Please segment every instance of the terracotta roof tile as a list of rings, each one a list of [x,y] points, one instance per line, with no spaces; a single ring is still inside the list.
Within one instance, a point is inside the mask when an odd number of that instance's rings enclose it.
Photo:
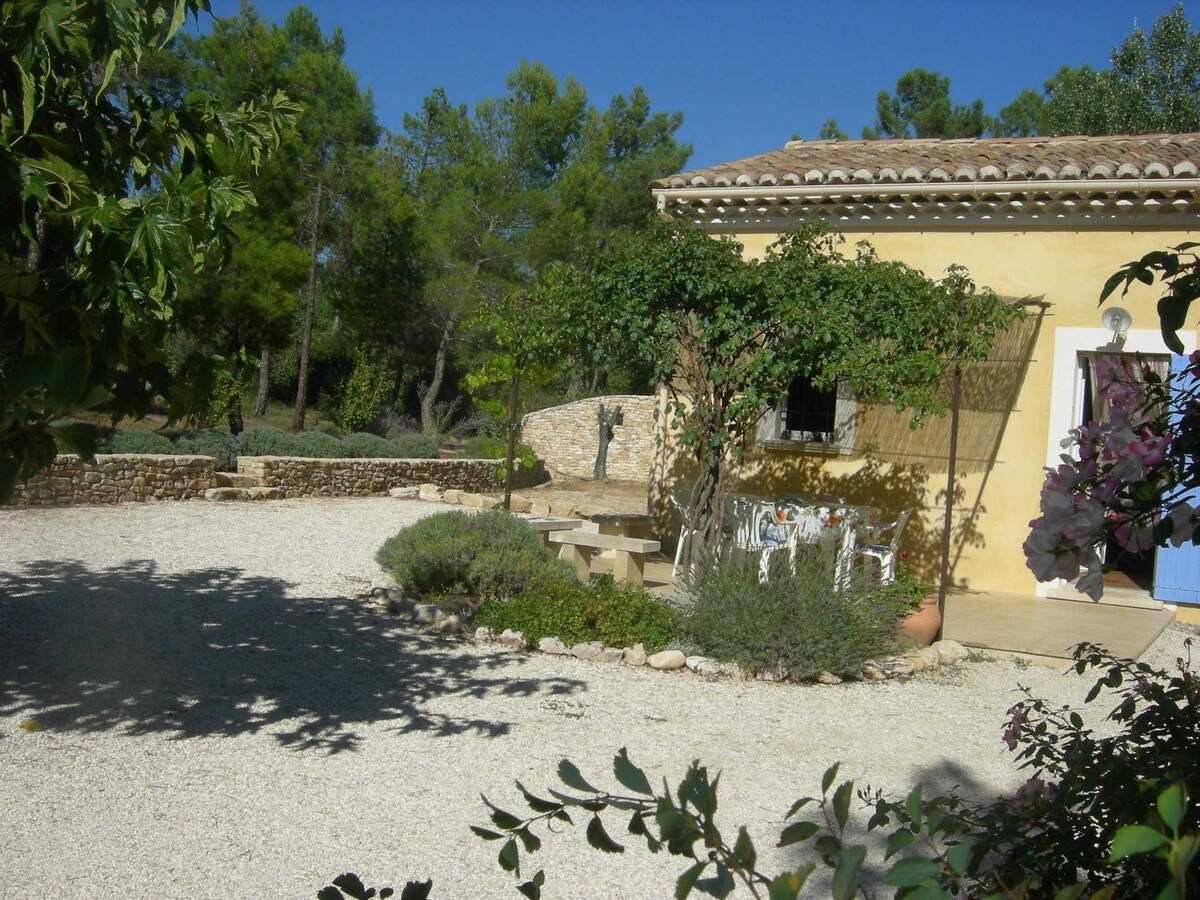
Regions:
[[[1137,136],[1003,138],[991,139],[843,141],[792,141],[780,149],[741,160],[669,176],[652,182],[655,189],[709,186],[750,186],[784,184],[856,184],[899,182],[943,182],[1195,178],[1200,167],[1200,134],[1161,134]]]

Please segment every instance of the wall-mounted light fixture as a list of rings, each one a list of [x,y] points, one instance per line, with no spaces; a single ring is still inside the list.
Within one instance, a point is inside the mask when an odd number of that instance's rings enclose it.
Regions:
[[[1113,332],[1114,338],[1114,343],[1124,343],[1128,331],[1132,324],[1132,318],[1127,309],[1115,306],[1105,309],[1101,316],[1101,321],[1104,327]]]

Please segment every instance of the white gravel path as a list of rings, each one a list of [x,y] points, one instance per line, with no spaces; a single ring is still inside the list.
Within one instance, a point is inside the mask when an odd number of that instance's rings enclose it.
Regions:
[[[621,745],[655,777],[676,778],[695,757],[723,771],[722,818],[727,825],[750,824],[767,870],[790,861],[771,847],[790,801],[817,789],[827,764],[843,759],[842,774],[898,791],[918,779],[942,786],[959,783],[983,793],[1012,790],[1021,780],[998,736],[1018,682],[1055,701],[1077,702],[1091,683],[1052,670],[983,662],[908,682],[809,688],[718,682],[504,651],[416,636],[348,600],[376,574],[373,552],[397,528],[436,508],[412,502],[374,499],[246,504],[169,503],[100,508],[0,510],[0,885],[0,897],[109,898],[309,897],[345,868],[387,885],[418,875],[435,878],[434,898],[514,897],[513,882],[494,863],[495,850],[466,831],[483,820],[480,793],[515,806],[512,780],[547,786],[562,755],[602,780]],[[586,849],[581,832],[550,839],[535,862],[548,870],[547,898],[645,898],[670,896],[679,861],[634,847],[616,859]],[[1173,660],[1186,632],[1172,628],[1151,648],[1151,662]],[[17,729],[31,715],[47,728],[36,734]]]

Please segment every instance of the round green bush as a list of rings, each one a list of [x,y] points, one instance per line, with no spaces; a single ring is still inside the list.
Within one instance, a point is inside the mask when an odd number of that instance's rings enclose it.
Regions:
[[[201,429],[182,433],[175,438],[175,452],[181,454],[199,455],[213,457],[217,471],[234,472],[237,468],[237,458],[239,450],[239,442],[237,437],[229,433],[210,429]]]
[[[348,435],[341,440],[344,456],[359,458],[398,458],[395,447],[392,442],[373,434],[362,432],[357,432]]]
[[[506,600],[498,599],[485,601],[474,614],[473,624],[488,626],[498,631],[508,628],[522,632],[531,644],[547,636],[558,637],[568,645],[599,640],[609,647],[626,647],[641,642],[648,652],[655,652],[677,639],[679,634],[675,615],[671,609],[644,589],[615,583],[610,575],[602,575],[586,585],[573,578],[561,579],[521,593]]]
[[[537,533],[523,521],[499,509],[474,514],[455,509],[425,517],[388,539],[376,554],[376,562],[393,577],[401,588],[426,597],[465,596],[473,598],[510,597],[539,585],[572,576],[569,564],[555,558]]]
[[[243,431],[238,437],[238,454],[244,456],[299,456],[301,448],[295,437],[285,432],[266,426],[254,426]]]
[[[294,436],[299,451],[296,455],[313,458],[343,458],[349,456],[341,441],[336,438],[317,430],[309,430]]]
[[[409,459],[436,459],[439,455],[437,441],[425,434],[402,434],[390,439],[388,443],[393,446],[392,458]]]
[[[173,443],[164,435],[151,431],[137,429],[131,430],[114,432],[102,452],[116,454],[139,454],[170,455],[177,452]]]
[[[684,619],[684,629],[706,655],[753,670],[776,672],[798,679],[811,679],[827,671],[838,675],[855,673],[862,662],[887,654],[896,648],[895,632],[898,617],[906,611],[904,599],[880,590],[880,584],[856,571],[845,585],[837,585],[832,564],[819,552],[799,552],[794,570],[783,555],[771,569],[766,584],[759,583],[759,556],[726,550],[697,581],[693,605]]]
[[[504,438],[484,436],[476,436],[465,442],[460,454],[460,458],[471,459],[505,459],[507,455],[507,442]],[[537,457],[529,446],[518,442],[514,448],[514,459],[521,465],[532,467]]]

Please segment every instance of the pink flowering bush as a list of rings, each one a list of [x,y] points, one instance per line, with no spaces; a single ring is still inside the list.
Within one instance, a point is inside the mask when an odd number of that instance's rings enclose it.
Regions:
[[[1124,551],[1141,552],[1168,542],[1175,546],[1197,539],[1197,510],[1188,499],[1200,483],[1197,449],[1200,433],[1200,353],[1192,354],[1185,369],[1165,382],[1148,369],[1138,381],[1128,368],[1111,364],[1098,364],[1099,393],[1110,409],[1104,421],[1093,421],[1070,432],[1060,466],[1047,471],[1040,498],[1041,515],[1033,521],[1023,548],[1030,569],[1040,581],[1079,579],[1076,587],[1096,600],[1102,595],[1104,565],[1099,550],[1111,536]]]

